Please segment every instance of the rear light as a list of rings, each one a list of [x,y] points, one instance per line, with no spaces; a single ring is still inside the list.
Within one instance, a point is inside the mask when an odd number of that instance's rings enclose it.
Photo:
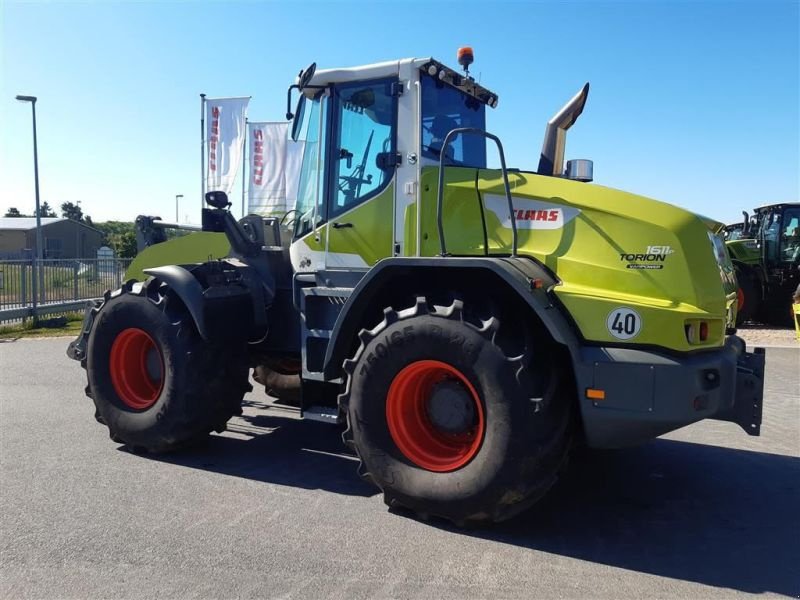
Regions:
[[[713,340],[711,339],[712,333],[711,322],[706,320],[692,319],[685,322],[684,327],[686,339],[690,345],[694,345],[705,344]],[[714,331],[721,331],[721,327],[717,327]],[[714,334],[715,338],[720,336],[718,334]]]

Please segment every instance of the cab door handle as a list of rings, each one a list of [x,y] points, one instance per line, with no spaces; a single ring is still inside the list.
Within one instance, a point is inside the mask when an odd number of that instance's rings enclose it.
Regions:
[[[333,226],[334,229],[347,228],[352,228],[353,224],[349,222],[334,222],[332,226]]]

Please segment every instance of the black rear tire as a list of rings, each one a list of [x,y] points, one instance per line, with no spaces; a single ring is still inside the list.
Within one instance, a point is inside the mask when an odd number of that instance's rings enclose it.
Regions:
[[[87,372],[86,394],[95,402],[97,421],[107,425],[112,440],[129,445],[133,450],[158,453],[174,450],[204,437],[211,431],[223,432],[230,417],[241,413],[241,400],[249,389],[246,347],[243,343],[227,344],[211,344],[202,339],[182,302],[163,285],[152,279],[146,284],[127,285],[108,297],[96,316],[87,346],[87,357],[81,362]],[[124,331],[139,331],[152,342],[161,358],[160,377],[153,376],[159,389],[148,406],[134,407],[120,386],[118,373],[116,383],[112,375],[112,347]]]
[[[353,359],[345,362],[346,392],[340,396],[340,406],[347,416],[348,427],[343,437],[361,458],[361,475],[381,488],[388,506],[409,508],[424,518],[435,514],[459,525],[501,521],[514,516],[543,496],[554,485],[566,463],[572,443],[574,402],[565,370],[559,366],[549,339],[536,334],[533,360],[528,354],[509,358],[496,342],[499,320],[493,317],[476,324],[465,321],[462,302],[455,300],[450,307],[430,307],[421,296],[414,307],[398,312],[386,308],[383,322],[372,329],[360,331],[361,345]],[[481,414],[485,418],[481,443],[469,462],[444,472],[427,469],[402,449],[390,430],[387,400],[393,382],[407,366],[434,361],[462,374],[479,397]]]
[[[750,269],[743,265],[739,264],[735,264],[734,269],[737,282],[739,289],[739,296],[738,300],[740,305],[738,309],[736,323],[738,325],[750,320],[760,311],[761,300],[756,283]]]

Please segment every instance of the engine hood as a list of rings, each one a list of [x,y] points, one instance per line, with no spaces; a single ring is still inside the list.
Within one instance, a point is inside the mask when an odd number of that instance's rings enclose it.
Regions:
[[[697,321],[708,320],[715,336],[707,344],[719,346],[723,343],[726,329],[735,317],[735,279],[728,254],[718,233],[724,224],[664,202],[612,188],[524,172],[510,172],[509,179],[518,234],[518,253],[533,257],[549,268],[561,282],[553,292],[569,309],[585,338],[602,342],[619,342],[610,332],[606,319],[616,308],[627,307],[640,313],[644,324],[635,341],[681,350],[699,349],[688,343],[685,327]],[[448,168],[446,175],[447,190],[444,199],[447,251],[455,255],[507,254],[511,246],[511,220],[500,171]],[[422,189],[429,190],[423,197],[422,254],[439,254],[435,212],[436,200],[436,168],[423,173]]]

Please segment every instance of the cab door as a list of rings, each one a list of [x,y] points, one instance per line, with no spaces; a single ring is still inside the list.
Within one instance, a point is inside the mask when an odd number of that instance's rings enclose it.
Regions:
[[[327,269],[368,269],[381,259],[392,255],[393,239],[394,187],[396,158],[397,118],[396,78],[348,83],[334,86],[333,92],[331,137],[329,148],[330,164],[326,197],[327,229],[325,265]]]

